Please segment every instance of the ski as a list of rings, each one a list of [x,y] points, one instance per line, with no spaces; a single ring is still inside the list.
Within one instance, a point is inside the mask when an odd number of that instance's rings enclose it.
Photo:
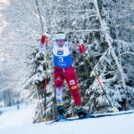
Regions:
[[[103,117],[116,116],[125,115],[134,113],[134,111],[126,111],[122,112],[117,112],[111,113],[97,114],[92,114],[90,118],[85,118],[81,119],[79,118],[75,118],[69,119],[69,121],[82,120],[86,119],[99,118]]]
[[[58,119],[48,122],[46,122],[46,125],[52,124],[57,122],[61,122],[72,121],[70,119],[66,118],[62,119]]]
[[[103,117],[107,116],[105,117],[110,116],[116,116],[121,115],[130,114],[134,113],[134,110],[131,110],[129,111],[116,112],[110,113],[98,114],[94,114],[93,113],[92,118],[97,118]]]
[[[57,118],[56,120],[55,120],[48,122],[44,123],[47,125],[55,123],[59,121]]]
[[[120,112],[109,113],[99,114],[92,114],[90,118],[83,118],[81,119],[77,117],[71,118],[65,118],[61,120],[56,119],[58,120],[54,120],[50,122],[46,122],[46,124],[52,124],[58,122],[65,122],[79,120],[91,119],[96,118],[106,117],[113,116],[125,115],[129,114],[133,114],[134,112],[134,110],[130,111],[126,111]]]

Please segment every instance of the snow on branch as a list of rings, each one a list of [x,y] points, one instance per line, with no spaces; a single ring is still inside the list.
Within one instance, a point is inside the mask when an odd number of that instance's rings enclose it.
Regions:
[[[100,14],[100,13],[97,0],[94,0],[94,2],[96,9],[98,15],[102,30],[103,34],[104,34],[105,40],[108,44],[110,50],[114,60],[115,60],[115,62],[119,72],[120,72],[121,77],[122,81],[122,85],[125,90],[125,82],[123,70],[118,60],[118,57],[116,55],[112,46],[113,40],[109,34],[109,29],[106,23],[102,18]]]

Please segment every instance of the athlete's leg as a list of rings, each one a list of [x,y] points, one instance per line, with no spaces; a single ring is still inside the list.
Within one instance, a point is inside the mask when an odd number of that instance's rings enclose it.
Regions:
[[[77,81],[74,69],[73,67],[68,68],[70,69],[66,69],[66,73],[65,76],[64,76],[67,82],[72,96],[74,100],[75,106],[80,107],[81,107],[81,102],[80,93],[79,93]]]
[[[64,108],[63,97],[62,93],[63,89],[63,85],[64,77],[61,72],[60,74],[59,71],[55,70],[57,69],[55,67],[54,74],[54,83],[56,91],[56,95],[57,109],[58,114],[57,115],[57,119],[63,119],[64,117]]]
[[[62,105],[63,103],[63,98],[62,95],[63,97],[62,93],[63,89],[63,85],[64,77],[60,74],[62,73],[57,72],[56,68],[54,71],[54,84],[56,91],[56,97],[57,105]]]
[[[81,119],[86,118],[90,118],[91,116],[91,114],[89,113],[84,112],[81,106],[81,100],[79,92],[78,87],[77,81],[74,69],[72,66],[70,69],[69,67],[69,69],[66,73],[66,77],[65,77],[67,81],[69,87],[73,98],[74,99],[76,112],[79,118]]]
[[[56,98],[57,106],[63,105],[64,104],[63,101],[63,94],[62,96],[63,88],[62,87],[58,87],[57,89],[56,87]]]

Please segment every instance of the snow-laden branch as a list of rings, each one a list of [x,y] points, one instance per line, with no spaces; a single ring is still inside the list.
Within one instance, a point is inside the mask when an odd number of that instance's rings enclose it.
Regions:
[[[119,40],[118,38],[118,40],[114,39],[113,42],[120,42],[120,43],[132,45],[133,44],[134,46],[134,42],[127,42],[123,40]]]
[[[100,23],[102,31],[105,37],[105,41],[107,42],[112,55],[114,60],[115,60],[115,62],[119,72],[120,72],[121,77],[122,81],[122,85],[125,90],[125,82],[123,70],[118,60],[118,57],[116,55],[112,46],[113,41],[109,34],[109,29],[106,23],[102,18],[100,14],[100,13],[97,0],[94,0],[94,3],[96,8],[97,14],[99,18]]]
[[[105,56],[106,56],[109,50],[109,47],[103,54],[97,63],[94,68],[97,69],[98,67],[98,66],[102,60],[105,60]]]
[[[103,30],[100,29],[84,29],[80,30],[68,30],[71,32],[99,32]]]
[[[125,54],[127,54],[134,55],[134,52],[125,52],[121,53],[118,57],[120,57]]]

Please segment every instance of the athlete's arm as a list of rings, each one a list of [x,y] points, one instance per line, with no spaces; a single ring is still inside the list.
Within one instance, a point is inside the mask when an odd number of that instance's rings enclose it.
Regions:
[[[49,38],[44,35],[42,35],[40,41],[40,48],[41,52],[45,53],[43,52],[47,49],[48,50],[52,50],[53,46],[53,43],[50,43],[48,39]]]
[[[82,40],[80,40],[78,45],[71,43],[71,45],[70,45],[72,48],[72,50],[77,52],[81,54],[82,54],[86,51],[85,50],[84,44]]]

